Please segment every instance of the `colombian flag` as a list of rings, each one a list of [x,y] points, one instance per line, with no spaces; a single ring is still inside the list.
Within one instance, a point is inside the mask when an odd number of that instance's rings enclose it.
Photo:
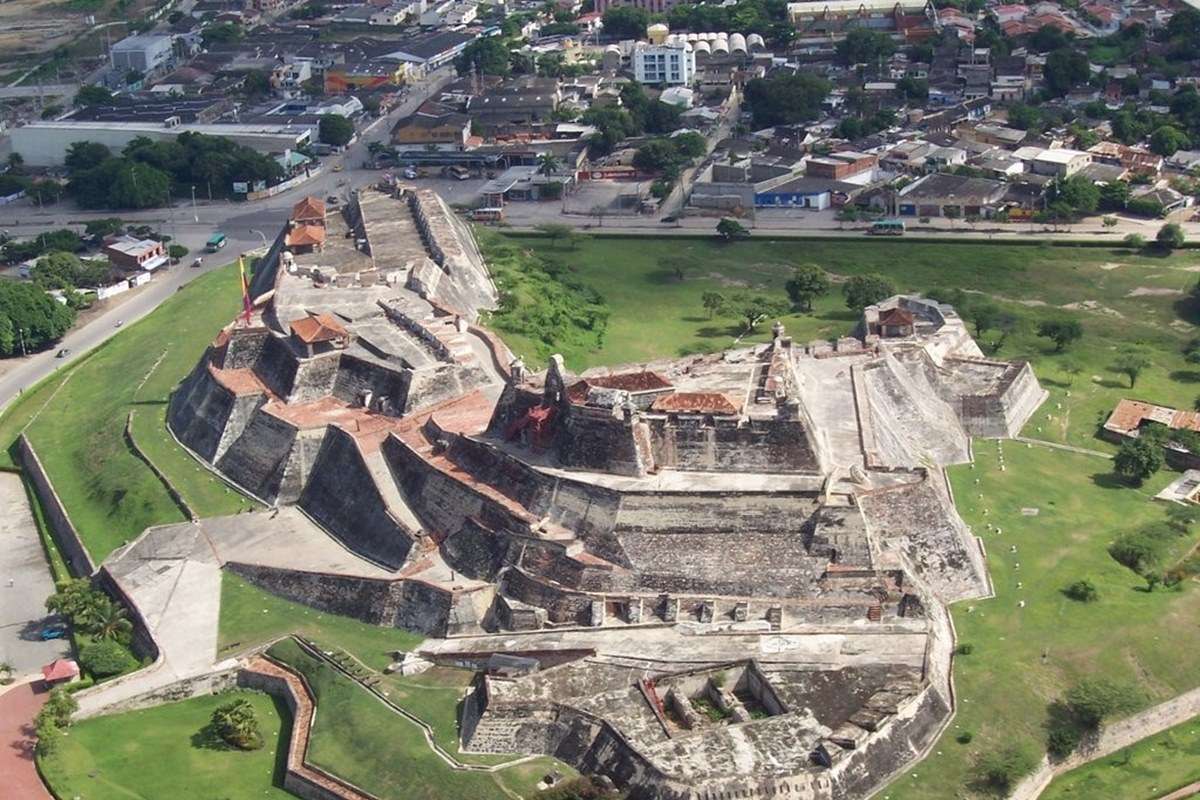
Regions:
[[[250,291],[244,267],[244,261],[242,256],[239,256],[238,263],[241,283],[245,325],[249,325],[253,306],[250,295]]]

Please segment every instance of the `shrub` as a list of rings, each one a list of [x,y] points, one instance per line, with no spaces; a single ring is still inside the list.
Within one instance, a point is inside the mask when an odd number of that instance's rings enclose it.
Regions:
[[[1114,472],[1134,485],[1139,485],[1163,467],[1165,460],[1162,446],[1158,443],[1141,438],[1124,441],[1114,459]]]
[[[955,650],[955,654],[963,656],[969,655],[974,652],[974,645],[971,643],[959,643]]]
[[[982,752],[976,761],[975,770],[979,780],[987,786],[999,791],[1007,792],[1011,788],[1022,778],[1033,771],[1037,763],[1036,757],[1026,743],[1014,741],[993,749]]]
[[[1064,594],[1071,599],[1080,602],[1089,603],[1098,600],[1098,592],[1094,584],[1090,580],[1082,579],[1071,584],[1063,590]]]
[[[84,646],[79,653],[79,662],[83,668],[97,678],[103,678],[121,674],[132,670],[137,667],[137,662],[129,651],[118,643],[110,640],[103,640],[90,643]]]
[[[1096,728],[1108,717],[1131,710],[1138,704],[1138,696],[1136,690],[1131,686],[1104,679],[1087,678],[1078,682],[1069,689],[1066,695],[1067,706],[1082,726]]]
[[[1061,759],[1074,752],[1082,740],[1083,729],[1070,714],[1055,714],[1047,724],[1047,750],[1053,756]]]
[[[247,699],[241,698],[220,706],[214,710],[211,719],[212,725],[220,736],[226,743],[243,750],[253,750],[263,748],[264,742],[253,705]]]
[[[961,731],[955,738],[958,743],[965,745],[970,743],[973,739],[973,733],[969,731]]]

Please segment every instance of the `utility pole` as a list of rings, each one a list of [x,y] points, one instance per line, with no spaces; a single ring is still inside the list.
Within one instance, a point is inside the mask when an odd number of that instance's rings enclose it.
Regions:
[[[194,183],[191,187],[191,195],[193,215],[194,223],[198,223],[198,215],[196,207],[195,186]]]

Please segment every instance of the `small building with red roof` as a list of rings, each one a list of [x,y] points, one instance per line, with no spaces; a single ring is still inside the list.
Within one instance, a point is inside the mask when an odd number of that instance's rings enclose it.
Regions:
[[[289,322],[289,327],[292,337],[306,352],[310,356],[336,349],[343,349],[350,344],[350,333],[336,317],[327,313],[309,315]]]
[[[77,663],[71,659],[57,659],[42,668],[43,679],[47,686],[52,686],[71,682],[80,676],[80,669]]]

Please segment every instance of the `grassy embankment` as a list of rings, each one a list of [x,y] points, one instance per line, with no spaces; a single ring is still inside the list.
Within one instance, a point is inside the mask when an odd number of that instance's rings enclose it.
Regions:
[[[201,517],[237,513],[252,504],[195,462],[167,433],[163,422],[168,394],[196,363],[215,333],[236,311],[239,290],[236,272],[228,268],[201,277],[166,301],[149,316],[121,332],[84,359],[28,391],[0,417],[0,438],[6,464],[11,464],[11,445],[23,428],[29,436],[93,559],[98,563],[123,542],[137,537],[147,526],[181,521],[185,518],[154,473],[131,450],[124,438],[125,419],[133,410],[135,439]]]
[[[335,773],[385,800],[445,800],[468,797],[479,800],[506,798],[506,790],[530,795],[538,778],[553,767],[565,772],[565,768],[549,759],[542,758],[491,773],[451,770],[428,746],[419,727],[397,715],[374,696],[329,665],[306,654],[290,639],[275,644],[267,653],[303,674],[317,699],[318,711],[310,742],[309,757],[312,763]]]
[[[168,797],[180,800],[209,800],[217,796],[229,800],[283,800],[294,797],[281,786],[291,721],[286,705],[262,693],[241,691],[201,697],[148,709],[89,719],[73,725],[55,755],[39,759],[39,767],[54,793],[61,798],[81,797],[90,800],[149,800]],[[208,729],[214,708],[236,698],[247,698],[255,708],[266,746],[259,750],[245,752],[228,747]]]

